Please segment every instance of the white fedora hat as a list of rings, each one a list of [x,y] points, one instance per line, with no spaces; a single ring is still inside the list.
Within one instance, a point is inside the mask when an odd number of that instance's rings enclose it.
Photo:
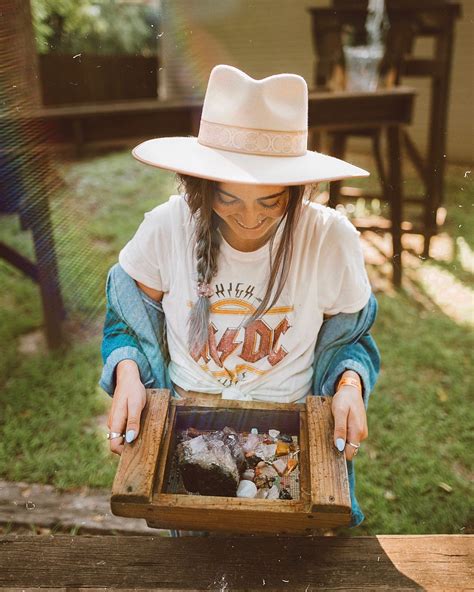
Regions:
[[[164,137],[147,140],[134,148],[132,153],[135,158],[146,164],[198,177],[219,181],[267,185],[294,185],[356,177],[369,176],[368,172],[342,160],[307,149],[308,123],[308,88],[305,80],[300,75],[283,73],[256,80],[237,68],[227,65],[216,65],[211,72],[204,101],[198,137]]]

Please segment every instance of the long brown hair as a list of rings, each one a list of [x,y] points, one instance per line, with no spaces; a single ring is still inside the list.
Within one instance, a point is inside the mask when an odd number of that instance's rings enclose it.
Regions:
[[[220,243],[220,235],[218,231],[218,218],[213,209],[213,202],[218,186],[218,182],[179,173],[176,173],[178,189],[186,194],[186,201],[195,220],[195,252],[197,263],[197,283],[211,284],[218,271],[217,265]],[[301,211],[306,185],[289,186],[289,197],[285,212],[269,242],[270,260],[270,274],[265,294],[260,304],[251,317],[244,322],[245,327],[264,313],[276,303],[283,289],[289,272],[293,251],[293,241],[294,233]],[[207,342],[210,310],[209,297],[199,296],[191,310],[189,321],[188,340],[189,351],[198,355]],[[274,238],[278,229],[284,223],[281,239],[274,257],[273,248]],[[310,191],[308,199],[312,199],[314,185],[309,187]],[[269,301],[276,283],[276,288],[273,298]]]

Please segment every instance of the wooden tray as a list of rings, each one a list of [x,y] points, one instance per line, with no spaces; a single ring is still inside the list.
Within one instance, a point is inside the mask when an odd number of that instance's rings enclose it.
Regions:
[[[150,527],[188,530],[201,530],[243,533],[268,533],[309,534],[313,529],[330,528],[350,524],[351,507],[347,469],[344,454],[338,452],[333,443],[334,426],[330,397],[308,397],[306,404],[283,404],[226,400],[210,395],[197,394],[185,399],[171,399],[169,390],[147,390],[147,403],[142,413],[140,434],[132,444],[125,444],[112,488],[111,507],[113,515],[145,519]],[[176,440],[176,427],[191,426],[203,429],[221,429],[227,424],[241,431],[249,431],[253,426],[263,431],[273,428],[299,437],[300,500],[273,500],[166,493],[168,474]]]

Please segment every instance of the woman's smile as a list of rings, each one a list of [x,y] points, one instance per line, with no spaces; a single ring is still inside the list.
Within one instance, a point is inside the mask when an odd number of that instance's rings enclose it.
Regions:
[[[213,209],[219,218],[219,227],[226,241],[237,250],[246,251],[253,251],[258,249],[266,243],[271,237],[285,213],[287,207],[289,196],[287,187],[270,185],[263,186],[220,182],[216,189],[216,193],[213,203]]]
[[[264,219],[260,221],[254,226],[250,227],[245,225],[240,222],[239,221],[238,219],[234,218],[238,225],[247,230],[257,230],[263,225],[266,220],[267,219]]]

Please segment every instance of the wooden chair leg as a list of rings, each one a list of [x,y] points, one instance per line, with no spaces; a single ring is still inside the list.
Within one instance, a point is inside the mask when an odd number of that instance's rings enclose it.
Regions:
[[[322,140],[321,138],[322,134],[321,131],[314,127],[310,127],[308,130],[308,150],[315,151],[320,151],[321,149]]]
[[[424,222],[423,230],[424,238],[423,254],[422,255],[425,259],[429,258],[430,244],[431,238],[437,234],[437,228],[436,217],[438,206],[429,185],[425,199]]]
[[[430,175],[421,155],[409,134],[407,130],[403,130],[402,135],[403,146],[406,148],[408,156],[415,168],[422,182],[424,191],[423,212],[423,230],[424,240],[422,257],[429,258],[430,242],[431,238],[436,232],[436,212],[437,208],[434,206],[432,197],[433,193],[433,185],[430,179]]]
[[[60,289],[59,279],[53,234],[47,198],[39,191],[31,208],[31,215],[29,224],[32,234],[36,256],[38,280],[42,302],[48,346],[53,349],[61,346],[63,342],[62,322],[66,315]]]
[[[388,173],[388,186],[390,198],[391,219],[391,223],[393,247],[393,283],[396,288],[400,288],[402,279],[402,244],[401,240],[402,206],[403,201],[401,177],[401,157],[400,128],[394,125],[387,128],[388,151],[389,158],[388,161],[389,168]]]
[[[382,190],[382,194],[385,198],[387,195],[387,188],[388,182],[382,155],[381,144],[381,129],[376,129],[372,137],[372,141],[374,157],[378,173],[380,184]]]
[[[346,134],[336,132],[331,134],[331,155],[337,158],[343,159],[345,154],[346,142]],[[341,181],[331,181],[329,189],[329,197],[328,206],[334,208],[339,203],[340,197]]]

